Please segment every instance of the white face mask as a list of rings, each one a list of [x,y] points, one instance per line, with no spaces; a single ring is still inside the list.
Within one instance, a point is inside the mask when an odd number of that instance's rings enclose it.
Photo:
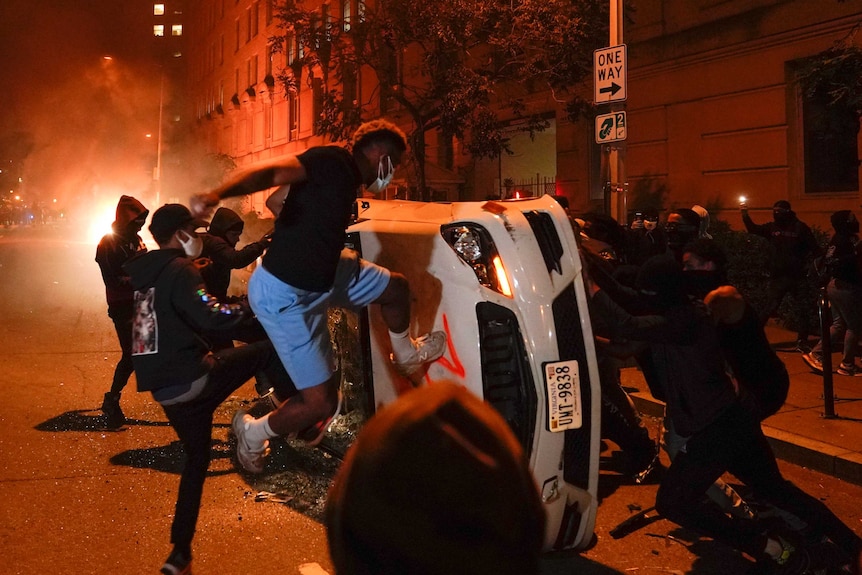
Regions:
[[[378,176],[376,180],[366,187],[367,191],[374,194],[377,194],[385,190],[390,183],[394,175],[394,167],[389,156],[385,156],[386,166],[384,169],[384,158],[381,156],[378,167]]]
[[[183,230],[180,231],[182,235],[178,235],[178,239],[180,242],[186,255],[190,258],[195,259],[201,255],[203,247],[203,240],[198,236],[189,234]],[[183,240],[182,236],[185,236],[188,239]]]

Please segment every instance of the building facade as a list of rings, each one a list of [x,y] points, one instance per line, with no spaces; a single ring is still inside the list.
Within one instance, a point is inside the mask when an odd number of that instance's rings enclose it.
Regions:
[[[813,102],[802,93],[794,72],[808,60],[850,36],[862,20],[859,1],[816,0],[639,0],[625,20],[623,39],[627,49],[627,99],[616,107],[627,112],[627,138],[615,144],[624,160],[628,205],[658,200],[664,209],[702,204],[739,229],[738,196],[745,195],[755,221],[767,219],[774,201],[787,198],[802,219],[828,230],[828,215],[837,209],[859,209],[858,117],[838,114],[825,102]],[[195,135],[210,152],[230,155],[239,167],[273,159],[327,141],[315,133],[314,121],[320,110],[320,85],[303,80],[289,93],[275,80],[296,56],[297,46],[274,53],[268,39],[277,33],[272,7],[267,0],[185,0],[186,65]],[[515,138],[515,156],[474,162],[454,144],[431,136],[427,152],[429,183],[439,200],[481,200],[519,190],[532,194],[549,192],[567,196],[574,212],[605,208],[608,145],[597,145],[593,120],[570,121],[549,94],[534,94],[528,105],[550,117],[550,129],[535,140]],[[357,0],[330,0],[325,10],[358,15],[363,5]],[[826,114],[831,120],[825,140],[812,119]],[[384,115],[410,129],[408,116],[387,108]],[[356,84],[357,97],[375,92],[361,76]],[[584,93],[592,94],[592,85],[584,85]]]

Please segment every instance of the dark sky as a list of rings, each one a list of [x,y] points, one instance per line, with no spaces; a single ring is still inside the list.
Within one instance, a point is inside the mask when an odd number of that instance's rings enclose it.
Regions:
[[[82,194],[85,198],[109,186],[119,186],[130,191],[147,183],[142,175],[154,143],[143,135],[157,129],[158,107],[158,69],[148,60],[153,4],[147,0],[0,0],[0,156],[9,157],[9,146],[30,149],[23,168],[28,193],[37,195]],[[112,61],[103,60],[106,55],[114,56]]]

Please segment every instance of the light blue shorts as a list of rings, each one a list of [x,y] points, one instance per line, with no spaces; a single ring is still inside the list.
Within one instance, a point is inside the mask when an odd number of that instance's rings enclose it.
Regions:
[[[250,278],[248,286],[249,303],[266,332],[297,389],[306,389],[326,382],[335,371],[336,367],[328,324],[328,309],[332,307],[359,308],[367,306],[381,296],[390,281],[390,270],[359,258],[354,250],[344,249],[341,255],[332,289],[328,292],[316,292],[298,289],[276,278],[262,266],[257,267]]]

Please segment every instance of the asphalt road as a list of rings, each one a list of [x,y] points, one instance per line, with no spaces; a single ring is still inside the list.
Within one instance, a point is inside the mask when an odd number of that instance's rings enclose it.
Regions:
[[[0,387],[4,391],[0,409],[0,498],[3,502],[0,529],[1,574],[155,573],[170,550],[169,529],[183,455],[162,412],[147,394],[136,393],[133,379],[121,400],[130,424],[121,432],[102,431],[99,407],[120,352],[107,314],[93,244],[77,241],[67,226],[44,226],[40,228],[0,228]],[[255,392],[249,383],[217,413],[211,468],[194,546],[196,575],[222,575],[278,572],[311,575],[332,572],[320,516],[328,484],[339,461],[320,450],[303,450],[286,443],[277,443],[267,473],[258,478],[237,472],[232,462],[233,445],[228,436],[230,417],[238,405],[254,407]],[[665,573],[743,574],[750,565],[744,557],[660,519],[621,539],[613,539],[608,531],[632,514],[652,506],[656,485],[630,486],[614,473],[617,456],[612,449],[605,450],[595,545],[586,551],[549,554],[544,560],[543,574]],[[788,464],[781,464],[785,473],[804,489],[822,499],[860,534],[862,488]],[[660,423],[648,420],[655,433]]]

